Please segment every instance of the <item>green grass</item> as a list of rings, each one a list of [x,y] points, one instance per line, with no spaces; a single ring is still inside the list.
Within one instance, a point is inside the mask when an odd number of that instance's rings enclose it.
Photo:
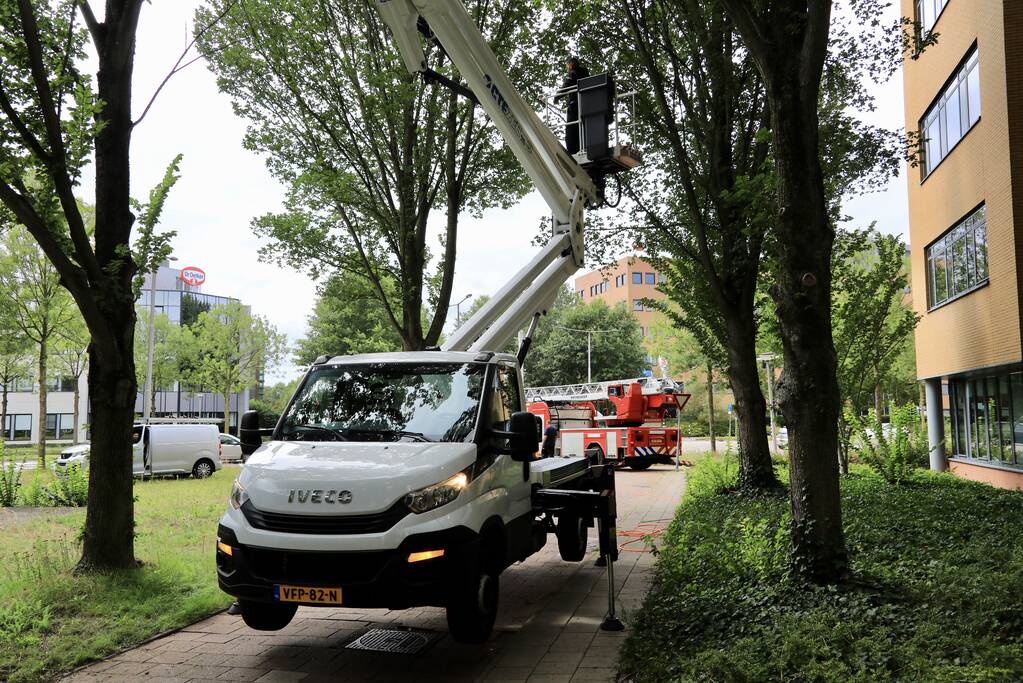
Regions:
[[[853,576],[845,586],[822,588],[799,585],[788,575],[788,499],[750,500],[716,492],[722,480],[719,463],[705,461],[692,473],[691,491],[679,509],[658,558],[654,583],[620,656],[619,672],[635,681],[937,681],[1011,681],[1023,679],[1023,494],[921,471],[912,482],[896,489],[861,466],[842,480],[843,514]]]
[[[135,483],[136,555],[144,564],[140,570],[102,575],[79,576],[72,573],[80,548],[77,539],[86,510],[52,513],[0,529],[0,680],[21,681],[45,680],[76,666],[97,659],[163,631],[186,624],[229,605],[231,599],[217,587],[214,556],[216,523],[223,511],[235,471],[228,468],[205,480],[167,479]]]

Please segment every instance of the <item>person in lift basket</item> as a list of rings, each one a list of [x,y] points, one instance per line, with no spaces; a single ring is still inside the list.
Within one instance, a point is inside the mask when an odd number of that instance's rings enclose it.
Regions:
[[[577,56],[571,56],[566,62],[567,74],[563,81],[558,95],[556,95],[555,100],[566,99],[566,119],[565,146],[570,155],[576,154],[580,149],[578,94],[575,90],[579,79],[589,77],[590,73],[581,63]]]

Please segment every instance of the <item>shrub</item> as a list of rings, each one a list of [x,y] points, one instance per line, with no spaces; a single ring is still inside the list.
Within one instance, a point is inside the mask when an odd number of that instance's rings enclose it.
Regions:
[[[21,485],[21,472],[14,460],[8,460],[3,451],[2,445],[0,445],[0,507],[11,507],[15,505]]]
[[[86,505],[88,496],[88,480],[87,476],[80,466],[76,464],[68,467],[63,476],[56,477],[45,491],[45,495],[50,499],[50,504],[57,506],[82,507]]]
[[[738,484],[738,464],[733,450],[730,442],[722,458],[709,458],[700,462],[698,466],[687,473],[686,482],[686,490],[689,495],[700,496],[721,494],[735,489]]]
[[[42,507],[48,505],[48,498],[46,494],[46,488],[43,484],[38,470],[34,475],[31,482],[27,487],[23,487],[21,493],[22,505],[30,507]]]
[[[890,484],[899,485],[911,477],[914,469],[927,456],[926,439],[921,440],[918,414],[915,404],[906,404],[902,406],[891,406],[890,421],[887,430],[874,414],[867,424],[857,416],[851,417],[860,458],[886,480]]]

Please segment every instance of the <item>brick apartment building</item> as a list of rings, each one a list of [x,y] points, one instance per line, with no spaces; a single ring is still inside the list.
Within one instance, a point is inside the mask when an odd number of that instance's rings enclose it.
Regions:
[[[906,130],[921,132],[921,165],[908,171],[913,301],[921,319],[916,332],[917,377],[925,383],[932,469],[950,468],[958,475],[1012,488],[1023,487],[1023,371],[1020,300],[1023,283],[1023,48],[1023,3],[1018,0],[902,0],[902,14],[918,19],[924,30],[940,33],[938,43],[904,64]]]

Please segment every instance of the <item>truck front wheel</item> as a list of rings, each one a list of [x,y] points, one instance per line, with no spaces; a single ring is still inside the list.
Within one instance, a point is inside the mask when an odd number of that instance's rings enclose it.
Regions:
[[[479,566],[468,576],[469,580],[454,587],[452,597],[446,609],[448,627],[452,637],[457,642],[471,644],[484,643],[490,636],[496,619],[499,591],[499,572]]]
[[[264,631],[275,631],[285,628],[293,618],[297,610],[297,605],[293,603],[266,603],[240,600],[241,615],[246,625],[252,629]]]
[[[582,560],[586,552],[588,531],[587,520],[576,514],[564,513],[559,516],[556,531],[560,555],[563,561],[578,562]]]

